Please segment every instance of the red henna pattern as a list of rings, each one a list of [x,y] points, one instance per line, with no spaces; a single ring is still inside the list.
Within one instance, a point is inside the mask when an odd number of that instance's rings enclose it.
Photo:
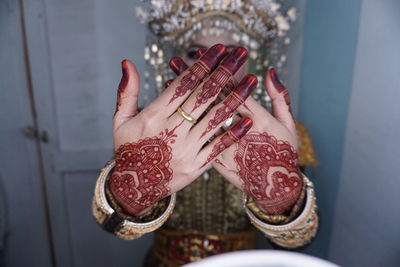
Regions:
[[[221,91],[224,96],[228,96],[235,88],[237,84],[237,82],[235,82],[233,76],[228,82],[222,89]]]
[[[221,123],[228,119],[236,109],[239,105],[243,103],[243,100],[234,92],[230,93],[227,98],[226,97],[222,103],[224,105],[217,109],[215,113],[213,118],[208,122],[208,126],[207,127],[201,135],[200,138],[201,138],[208,133],[213,129],[214,129]]]
[[[206,162],[199,168],[202,168],[208,164],[220,154],[224,150],[235,142],[239,140],[239,138],[234,135],[233,135],[231,131],[229,131],[223,135],[218,143],[214,146],[212,151],[209,156],[208,155]]]
[[[216,96],[220,91],[228,82],[231,76],[231,73],[223,68],[224,67],[219,67],[210,77],[203,85],[200,91],[196,96],[196,101],[194,106],[191,112],[192,112],[196,109],[201,105],[207,103],[208,100]]]
[[[110,179],[110,188],[115,198],[128,213],[136,214],[142,211],[168,195],[170,191],[167,185],[172,178],[173,172],[169,165],[172,155],[172,150],[169,144],[174,143],[177,136],[173,133],[176,127],[171,131],[166,130],[161,133],[159,137],[152,137],[140,140],[135,143],[127,143],[120,146],[115,154],[116,165],[113,173]]]
[[[287,89],[282,83],[279,78],[275,69],[273,68],[270,69],[271,80],[275,87],[278,93],[283,95],[285,102],[287,105],[290,113],[292,114],[291,104],[288,90]]]
[[[215,162],[225,168],[227,168],[226,165],[223,164],[219,159],[215,159]]]
[[[194,63],[187,74],[182,78],[179,84],[176,88],[173,96],[170,100],[169,103],[171,103],[176,99],[185,95],[187,92],[192,90],[198,86],[201,81],[210,71],[210,70],[205,64],[200,61]]]
[[[297,164],[297,154],[294,148],[287,142],[279,141],[273,136],[263,133],[251,132],[242,138],[238,143],[238,147],[234,157],[238,167],[238,173],[242,181],[244,190],[253,197],[256,202],[266,211],[271,214],[282,214],[291,208],[297,200],[301,191],[303,182]]]
[[[215,144],[210,154],[207,158],[206,162],[201,166],[201,168],[205,166],[211,162],[213,160],[223,151],[241,138],[249,131],[252,126],[253,122],[252,121],[249,117],[244,117],[230,129],[230,130],[223,134],[219,141]]]

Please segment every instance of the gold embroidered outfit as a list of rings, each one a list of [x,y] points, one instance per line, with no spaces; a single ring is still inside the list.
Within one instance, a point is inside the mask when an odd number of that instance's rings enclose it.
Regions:
[[[282,247],[291,249],[307,245],[315,235],[318,227],[317,208],[312,183],[304,177],[305,184],[303,192],[298,202],[287,215],[269,215],[261,212],[257,205],[240,190],[230,183],[214,169],[209,170],[191,184],[168,199],[162,200],[150,211],[145,215],[139,218],[124,214],[107,189],[106,180],[113,166],[113,161],[100,174],[96,187],[93,205],[93,213],[97,221],[104,226],[107,221],[112,221],[113,216],[104,207],[106,201],[110,207],[125,223],[119,222],[112,231],[118,237],[126,239],[135,239],[148,232],[155,231],[154,246],[147,257],[145,266],[177,266],[209,256],[226,252],[255,248],[255,232],[252,224],[266,235],[272,243]],[[300,157],[312,158],[312,155],[300,154]],[[308,149],[313,150],[311,145]]]

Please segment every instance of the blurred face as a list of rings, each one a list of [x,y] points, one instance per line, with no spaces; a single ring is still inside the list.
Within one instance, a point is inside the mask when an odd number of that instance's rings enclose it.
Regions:
[[[194,39],[182,56],[183,60],[190,66],[197,60],[196,55],[196,50],[203,48],[208,48],[218,43],[224,44],[229,52],[236,46],[240,45],[232,40],[229,36],[229,34],[221,36],[203,36],[197,35],[198,37]],[[244,77],[246,69],[246,63],[235,73],[235,79],[239,82]]]

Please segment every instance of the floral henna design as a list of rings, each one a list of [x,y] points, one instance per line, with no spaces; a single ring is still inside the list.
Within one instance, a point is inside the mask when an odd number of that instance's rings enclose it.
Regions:
[[[202,78],[206,76],[210,71],[200,60],[199,62],[197,62],[189,69],[189,73],[184,76],[175,90],[173,97],[170,99],[169,104],[173,102],[176,99],[185,95],[187,92],[192,90],[197,87],[200,83]]]
[[[172,150],[169,144],[174,143],[177,136],[174,132],[175,128],[171,131],[166,130],[160,133],[159,137],[152,137],[140,140],[134,143],[127,143],[120,146],[115,154],[116,165],[109,182],[111,191],[116,199],[127,212],[133,214],[137,214],[149,207],[161,199],[169,195],[170,191],[168,187],[168,182],[172,179],[173,171],[169,166],[172,155]]]
[[[257,86],[257,80],[256,76],[252,75],[246,75],[239,84],[235,89],[235,90],[230,93],[227,98],[224,99],[221,107],[217,109],[215,113],[213,118],[209,121],[207,127],[200,137],[201,138],[213,129],[214,129],[223,122],[227,120],[240,105],[243,104],[246,99],[250,94]]]
[[[238,168],[238,173],[242,181],[243,189],[259,204],[262,209],[271,214],[281,214],[289,210],[297,201],[302,189],[303,183],[297,164],[297,154],[294,148],[287,142],[278,140],[274,137],[265,133],[251,132],[242,138],[238,143],[238,147],[234,157],[236,163]]]
[[[249,131],[252,126],[253,121],[249,118],[247,117],[242,119],[220,138],[219,142],[217,142],[214,146],[212,151],[209,156],[208,155],[206,162],[199,168],[202,168],[208,164],[213,160],[228,147],[239,140],[241,138]],[[221,165],[225,166],[220,161],[219,161]]]

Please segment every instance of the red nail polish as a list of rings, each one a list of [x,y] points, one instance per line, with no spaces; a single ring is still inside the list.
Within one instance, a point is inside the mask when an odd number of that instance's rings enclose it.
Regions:
[[[179,57],[175,57],[170,60],[169,64],[171,68],[174,72],[175,74],[179,75],[187,69],[188,67],[184,61]]]
[[[246,99],[257,86],[258,81],[256,76],[251,74],[249,74],[245,76],[234,90],[234,91],[244,102]]]
[[[269,70],[272,82],[273,83],[275,87],[279,94],[286,90],[285,86],[282,84],[279,78],[275,69],[273,68],[272,68]]]
[[[201,56],[200,60],[207,65],[210,70],[212,71],[217,67],[219,62],[224,58],[227,53],[226,47],[224,45],[220,44],[216,44],[206,51],[204,55],[202,56]]]
[[[128,80],[127,64],[125,59],[121,62],[122,76],[122,77],[118,87],[118,90],[121,91],[126,87]]]
[[[204,55],[204,54],[207,50],[207,48],[201,48],[197,50],[196,53],[196,57],[199,58],[203,55]]]
[[[245,48],[241,47],[235,47],[224,59],[221,63],[221,66],[223,66],[231,72],[231,74],[235,74],[238,69],[242,66],[247,59],[248,56],[248,52]]]
[[[253,124],[252,118],[246,117],[244,118],[243,118],[237,123],[232,127],[230,131],[231,131],[233,135],[237,137],[237,139],[239,139],[243,137],[251,128]]]
[[[165,88],[169,87],[173,81],[172,79],[167,81],[166,80],[165,87]]]

